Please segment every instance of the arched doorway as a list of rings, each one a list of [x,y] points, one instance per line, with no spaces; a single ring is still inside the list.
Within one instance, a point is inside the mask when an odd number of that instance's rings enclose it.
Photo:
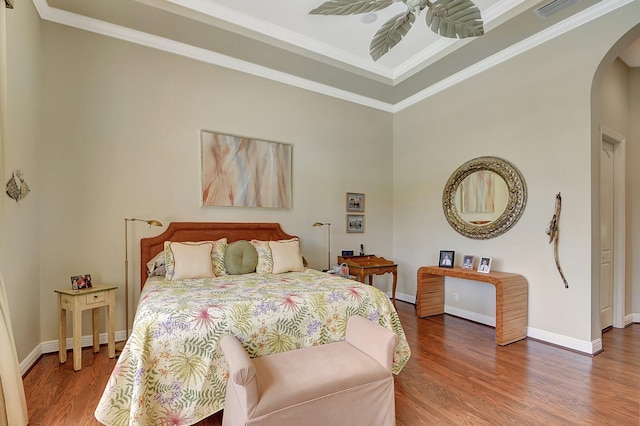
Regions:
[[[599,340],[603,328],[608,325],[605,309],[610,309],[611,320],[610,324],[617,328],[627,325],[631,307],[631,286],[632,278],[626,260],[629,256],[629,245],[626,238],[633,233],[631,221],[627,220],[629,196],[634,197],[626,189],[632,171],[626,170],[625,165],[628,161],[628,146],[634,143],[638,147],[638,132],[632,133],[631,102],[624,103],[607,93],[612,81],[619,81],[618,86],[612,86],[619,91],[626,87],[628,100],[631,96],[640,97],[638,91],[633,92],[629,77],[632,71],[621,62],[614,62],[625,49],[640,37],[640,22],[616,42],[603,58],[594,76],[591,95],[592,107],[592,236],[593,240],[592,255],[592,318],[591,323],[592,337]],[[609,213],[602,207],[607,205],[612,209]],[[637,156],[638,148],[633,149],[633,155]],[[622,111],[626,111],[627,117],[621,117]],[[619,109],[613,112],[612,104]],[[610,145],[604,152],[603,145]],[[607,230],[603,223],[610,225]],[[612,119],[612,114],[619,114]],[[610,288],[606,283],[610,280]],[[603,184],[607,179],[611,181]]]

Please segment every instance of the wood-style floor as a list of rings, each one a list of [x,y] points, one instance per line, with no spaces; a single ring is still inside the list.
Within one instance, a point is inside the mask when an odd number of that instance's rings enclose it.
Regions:
[[[640,425],[640,323],[623,329],[612,329],[603,335],[604,352],[594,357],[573,352],[529,339],[503,347],[495,346],[494,329],[448,315],[441,315],[426,319],[416,318],[413,305],[398,301],[398,310],[413,355],[396,380],[396,417],[398,426],[436,425]],[[83,351],[83,370],[74,373],[71,351],[66,364],[59,365],[57,354],[47,354],[27,373],[24,382],[31,425],[98,425],[93,413],[115,362],[106,356],[106,346],[94,355],[89,347]],[[221,417],[219,413],[197,424],[201,426],[221,426]]]

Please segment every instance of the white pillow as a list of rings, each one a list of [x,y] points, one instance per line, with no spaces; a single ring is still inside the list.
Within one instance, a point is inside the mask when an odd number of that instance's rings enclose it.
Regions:
[[[168,245],[174,260],[173,274],[169,279],[174,280],[214,277],[215,275],[213,269],[211,255],[213,248],[213,243],[209,242],[197,243],[185,243],[173,242]]]
[[[300,251],[299,241],[297,239],[289,241],[269,241],[269,247],[271,250],[273,261],[273,274],[277,274],[285,272],[296,271],[304,271],[304,267],[302,257]]]

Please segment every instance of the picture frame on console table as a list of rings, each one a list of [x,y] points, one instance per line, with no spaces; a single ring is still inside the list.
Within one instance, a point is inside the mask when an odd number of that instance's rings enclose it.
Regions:
[[[464,255],[463,257],[463,261],[462,268],[471,270],[473,269],[474,261],[474,256],[472,255]]]
[[[439,267],[449,268],[453,268],[455,261],[455,251],[446,250],[442,250],[440,251],[439,262]]]
[[[490,271],[492,258],[490,257],[484,257],[484,256],[480,258],[479,266],[477,271],[483,273],[489,273]]]

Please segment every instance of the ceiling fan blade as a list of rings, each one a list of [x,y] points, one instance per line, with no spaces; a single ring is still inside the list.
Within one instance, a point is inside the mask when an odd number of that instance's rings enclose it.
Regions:
[[[477,6],[470,0],[438,0],[430,6],[425,18],[427,26],[436,33],[442,36],[450,38],[463,38],[480,36],[484,34],[483,22],[481,18],[481,13]]]
[[[393,4],[394,0],[330,0],[309,12],[309,14],[332,15],[347,15],[365,13],[383,9]]]
[[[415,20],[415,16],[412,12],[408,11],[395,16],[386,22],[376,33],[370,45],[370,54],[374,61],[376,61],[402,40],[402,39],[408,32]]]

